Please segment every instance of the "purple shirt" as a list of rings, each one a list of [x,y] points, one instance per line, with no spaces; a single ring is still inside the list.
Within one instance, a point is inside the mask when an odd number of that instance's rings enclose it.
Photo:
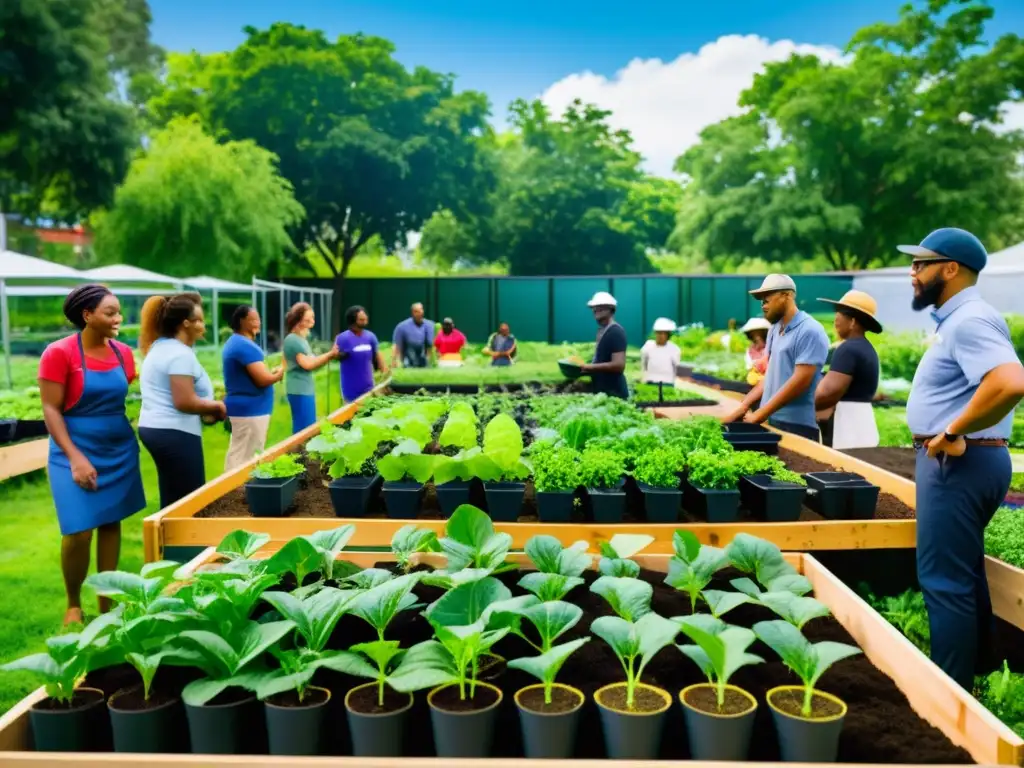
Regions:
[[[372,332],[365,330],[358,336],[349,329],[336,336],[335,345],[344,356],[340,363],[341,389],[344,400],[350,402],[373,389],[374,383],[373,377],[374,363],[378,349],[378,340]]]

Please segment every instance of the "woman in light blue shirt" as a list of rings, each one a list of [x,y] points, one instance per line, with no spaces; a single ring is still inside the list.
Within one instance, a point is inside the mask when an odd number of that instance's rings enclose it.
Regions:
[[[200,295],[192,293],[184,293],[169,297],[155,296],[145,302],[141,314],[140,349],[145,357],[141,370],[140,383],[142,402],[139,421],[139,437],[152,456],[157,469],[162,509],[206,484],[201,431],[203,422],[212,423],[226,418],[225,403],[213,400],[212,382],[195,355],[194,344],[205,335],[205,323]]]

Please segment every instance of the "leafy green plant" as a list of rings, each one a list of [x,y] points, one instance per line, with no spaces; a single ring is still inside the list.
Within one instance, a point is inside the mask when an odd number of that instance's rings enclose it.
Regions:
[[[723,549],[701,544],[694,534],[687,530],[676,530],[673,537],[674,555],[669,562],[668,572],[664,582],[675,589],[689,593],[690,598],[691,612],[696,610],[697,599],[711,581],[715,573],[726,565],[728,559]]]
[[[922,591],[909,589],[897,596],[878,598],[865,589],[865,598],[874,609],[926,655],[930,655],[930,626],[927,611]]]
[[[598,569],[601,574],[606,576],[637,577],[640,572],[639,564],[629,559],[640,552],[654,541],[654,537],[646,534],[615,534],[610,541],[599,543],[601,555],[598,565]]]
[[[376,630],[379,641],[384,641],[384,633],[389,624],[398,613],[417,607],[416,598],[412,591],[420,581],[421,574],[413,573],[382,581],[356,597],[349,607],[351,614],[360,617]]]
[[[305,467],[297,454],[286,453],[270,461],[262,462],[255,467],[250,474],[252,478],[266,479],[273,478],[286,478],[296,476],[305,472]]]
[[[830,641],[811,643],[794,624],[779,620],[755,623],[753,630],[756,636],[778,654],[786,666],[803,681],[804,695],[801,711],[804,717],[810,716],[814,686],[827,669],[838,661],[861,653],[860,649],[852,645]]]
[[[633,709],[635,701],[635,692],[637,685],[641,680],[644,669],[659,651],[673,643],[680,630],[680,625],[651,612],[643,615],[634,623],[617,616],[607,616],[596,619],[591,625],[591,632],[606,642],[612,649],[619,660],[625,674],[627,708]]]
[[[686,462],[685,457],[675,446],[666,445],[639,455],[634,458],[632,474],[636,481],[652,487],[676,489],[680,484],[679,472],[683,470]]]
[[[590,586],[590,591],[603,597],[618,616],[627,621],[635,621],[650,612],[650,605],[653,594],[653,587],[648,583],[632,577],[601,576]]]
[[[482,450],[464,452],[460,458],[466,465],[466,472],[472,477],[476,477],[485,482],[521,480],[529,476],[532,467],[523,457],[524,446],[522,434],[514,419],[506,414],[500,413],[490,420],[484,430]]]
[[[579,452],[569,447],[557,447],[546,449],[534,455],[532,463],[535,487],[538,492],[571,492],[581,485],[582,479]]]
[[[695,487],[711,490],[733,490],[737,488],[740,475],[740,464],[732,459],[734,454],[716,454],[703,450],[698,450],[688,455],[686,460],[688,471],[688,481]]]
[[[760,604],[768,608],[798,629],[802,629],[807,622],[814,618],[827,616],[830,612],[827,606],[812,597],[801,597],[787,591],[762,593],[757,599]]]
[[[611,488],[620,482],[625,471],[625,458],[616,452],[599,448],[589,447],[581,454],[580,465],[580,484],[587,488],[594,489],[606,489]]]
[[[1024,568],[1024,509],[1016,509],[1008,507],[1001,507],[994,515],[985,529],[984,536],[986,554],[1020,568]]]
[[[478,421],[476,414],[472,407],[468,403],[460,402],[452,406],[439,437],[439,444],[444,447],[456,447],[464,450],[477,446]]]
[[[45,643],[47,652],[31,654],[3,665],[0,670],[5,671],[23,671],[33,673],[43,678],[47,695],[61,705],[67,707],[71,705],[76,685],[89,672],[97,668],[95,660],[106,644],[106,640],[83,647],[80,643],[80,635],[75,632],[48,638]]]
[[[441,550],[436,533],[432,530],[419,528],[413,524],[402,526],[394,535],[391,541],[391,548],[398,564],[404,571],[408,571],[412,565],[410,559],[413,554],[420,552],[437,552]]]
[[[242,530],[237,530],[230,533],[222,539],[215,552],[231,560],[246,560],[252,557],[272,539],[269,534],[261,533],[257,534]]]
[[[385,480],[391,482],[403,481],[408,478],[418,483],[427,483],[433,476],[437,457],[433,455],[423,454],[422,447],[416,440],[408,439],[401,439],[387,455],[383,456],[377,460],[378,471]]]
[[[1024,734],[1024,675],[1012,672],[1004,659],[1002,668],[976,680],[975,695],[982,704],[1019,735]]]
[[[522,576],[518,585],[535,595],[542,601],[557,601],[562,599],[573,589],[583,584],[584,580],[579,576],[592,565],[593,557],[585,553],[589,545],[584,541],[578,541],[569,547],[563,548],[559,540],[549,535],[537,535],[526,541],[525,552],[538,571]]]
[[[721,711],[724,705],[726,687],[731,676],[741,667],[753,664],[764,663],[762,658],[746,651],[756,638],[754,632],[746,628],[731,626],[719,621],[714,624],[692,621],[695,617],[685,617],[680,624],[680,630],[697,644],[677,646],[681,652],[696,663],[715,687],[718,710]]]
[[[725,549],[730,563],[743,573],[753,575],[761,585],[766,586],[781,575],[796,574],[796,569],[785,561],[780,549],[772,543],[746,533],[738,533]]]
[[[296,577],[297,586],[301,587],[307,576],[320,571],[327,580],[344,578],[357,571],[357,567],[346,561],[337,562],[337,557],[356,531],[353,524],[347,524],[334,529],[316,532],[312,534],[297,537],[289,541],[267,561],[267,572],[283,575],[289,573]]]
[[[432,583],[459,583],[464,580],[475,580],[493,574],[515,569],[515,564],[504,563],[512,542],[511,534],[496,532],[489,516],[473,505],[465,504],[457,508],[447,523],[444,537],[439,540],[441,550],[447,557],[447,567],[442,571],[436,571],[427,578]]]
[[[759,599],[762,594],[769,593],[788,592],[798,596],[804,595],[812,590],[812,586],[807,578],[799,574],[794,573],[777,576],[768,581],[765,590],[749,578],[732,579],[730,583],[735,589],[755,600]]]
[[[553,687],[557,674],[569,656],[589,641],[590,637],[584,637],[555,646],[535,657],[524,657],[508,661],[508,668],[523,670],[540,680],[543,685],[545,704],[551,704]]]

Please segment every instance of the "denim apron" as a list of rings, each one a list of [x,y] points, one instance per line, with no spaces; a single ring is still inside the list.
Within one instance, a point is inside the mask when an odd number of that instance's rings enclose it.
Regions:
[[[74,482],[68,457],[51,437],[49,446],[48,471],[50,485],[62,536],[94,529],[102,525],[118,522],[143,509],[146,505],[140,471],[138,442],[125,411],[128,382],[121,353],[113,344],[109,345],[121,365],[109,371],[88,371],[80,334],[78,348],[82,366],[83,393],[74,406],[63,414],[70,440],[96,469],[96,490],[85,490]]]

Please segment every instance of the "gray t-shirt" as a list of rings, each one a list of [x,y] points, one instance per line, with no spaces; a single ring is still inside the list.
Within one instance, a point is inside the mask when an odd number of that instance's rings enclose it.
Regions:
[[[762,406],[768,403],[793,375],[797,365],[813,365],[817,370],[808,388],[791,402],[774,413],[769,419],[769,423],[778,422],[817,428],[814,398],[817,385],[821,378],[821,370],[827,358],[829,346],[828,337],[822,325],[805,312],[799,310],[781,334],[779,323],[772,325],[767,338],[766,351],[769,362],[763,383]]]
[[[287,395],[315,395],[315,386],[312,372],[304,369],[298,364],[297,355],[302,354],[312,357],[312,351],[307,339],[298,334],[291,333],[286,336],[283,346],[283,355],[286,366],[285,389]]]

